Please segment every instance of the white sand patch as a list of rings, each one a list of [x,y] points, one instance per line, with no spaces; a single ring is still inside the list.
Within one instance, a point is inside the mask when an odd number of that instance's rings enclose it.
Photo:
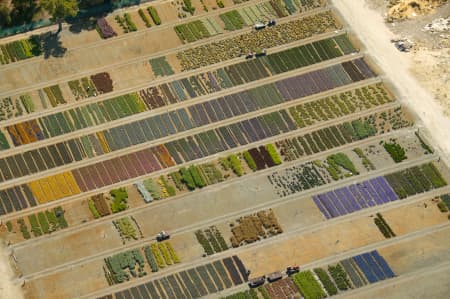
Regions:
[[[385,74],[395,86],[400,102],[404,104],[417,114],[423,124],[430,132],[434,147],[441,151],[443,158],[449,162],[450,158],[450,119],[445,116],[442,108],[434,97],[427,92],[419,83],[410,72],[412,64],[411,59],[409,54],[399,52],[390,41],[394,36],[385,23],[383,17],[376,11],[371,9],[364,1],[346,0],[331,0],[333,4],[342,15],[352,28],[354,32],[365,45],[369,54],[375,61]]]
[[[8,248],[4,244],[3,240],[0,240],[0,299],[20,299],[24,298],[23,293],[21,287],[13,282],[15,275],[10,263],[9,252]]]

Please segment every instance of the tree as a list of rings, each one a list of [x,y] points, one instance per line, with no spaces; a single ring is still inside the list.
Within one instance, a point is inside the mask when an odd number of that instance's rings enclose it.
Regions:
[[[54,20],[58,22],[58,28],[57,35],[62,29],[62,22],[66,16],[70,16],[74,17],[78,11],[78,5],[77,0],[41,0],[40,2],[41,6],[51,14]]]
[[[7,27],[10,25],[11,21],[10,12],[8,8],[9,7],[3,6],[5,5],[0,5],[0,28]]]

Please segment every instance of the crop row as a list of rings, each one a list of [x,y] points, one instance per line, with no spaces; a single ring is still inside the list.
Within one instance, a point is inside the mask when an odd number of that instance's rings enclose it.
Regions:
[[[142,277],[147,275],[147,268],[145,263],[144,256],[150,268],[148,269],[152,272],[157,272],[160,268],[164,268],[168,265],[180,262],[178,256],[170,242],[165,242],[163,243],[154,243],[141,249],[139,248],[133,249],[110,256],[104,259],[105,264],[103,268],[107,280],[110,285],[124,282],[130,280],[131,277]],[[136,271],[136,266],[138,267],[137,272]]]
[[[204,249],[206,255],[209,255],[227,250],[228,246],[223,237],[220,231],[214,226],[209,227],[209,228],[201,230],[197,230],[195,233],[197,240]]]
[[[270,1],[265,1],[267,2],[258,3],[254,5],[227,12],[219,15],[220,19],[225,23],[225,29],[230,31],[242,29],[245,26],[252,26],[257,23],[274,19],[278,17],[282,17],[287,16],[287,13],[282,15],[278,15],[271,5]],[[309,9],[309,7],[305,7],[305,9]]]
[[[260,117],[222,127],[175,141],[167,143],[163,146],[145,150],[111,160],[74,170],[73,174],[80,189],[84,191],[91,190],[140,175],[147,174],[165,167],[190,161],[242,145],[257,141],[268,136],[274,136],[289,130],[286,124],[291,122],[285,113],[272,113]],[[282,196],[310,188],[312,183],[304,182],[297,179],[295,183],[274,182],[278,193]],[[14,191],[8,189],[10,194],[8,202],[2,212],[9,213],[27,206],[20,204],[20,195],[15,195]],[[34,196],[27,185],[22,185],[18,190],[28,190],[28,201],[36,199],[40,201],[48,197],[55,198],[51,190],[49,196],[39,191]],[[285,144],[289,144],[292,140],[301,140],[305,137],[297,137],[276,143],[282,155],[286,148]],[[348,142],[352,142],[351,135],[345,127],[339,124],[341,134]],[[242,167],[239,167],[240,163],[236,163],[235,159],[229,159],[234,161],[231,166],[237,175],[242,175]],[[385,113],[381,113],[373,118],[380,118]],[[159,192],[151,195],[160,198]],[[370,121],[373,116],[369,116],[366,121]],[[17,207],[11,208],[11,202]],[[19,193],[23,198],[24,191]],[[402,114],[394,114],[401,118]],[[275,129],[274,124],[281,127]],[[46,159],[51,159],[49,153]],[[306,149],[305,143],[301,145]],[[352,128],[350,123],[348,127]],[[320,182],[322,180],[314,180]]]
[[[84,191],[91,190],[140,175],[147,174],[165,167],[190,161],[242,145],[289,131],[287,125],[290,121],[287,114],[279,113],[273,113],[222,127],[175,141],[169,142],[165,146],[149,149],[89,166],[74,170],[73,174],[80,189]],[[322,179],[311,177],[310,171],[305,169],[306,173],[297,175],[295,182],[287,183],[281,177],[273,181],[278,193],[282,196],[304,190],[323,183]],[[45,200],[49,197],[54,198],[54,191],[49,191],[50,196],[38,190],[36,194],[29,192],[29,196],[34,200],[35,196],[39,201]],[[277,143],[281,153],[285,147],[280,147],[279,144],[287,144],[288,140]],[[18,196],[10,196],[12,202],[19,201]],[[239,168],[235,167],[237,172],[243,172]],[[308,176],[308,180],[304,181],[304,175]],[[279,128],[275,129],[274,124],[278,124]],[[37,184],[32,181],[31,186]]]
[[[66,104],[68,104],[59,85],[53,85],[37,90],[38,98],[33,98],[30,94],[26,93],[19,96],[7,97],[0,100],[0,121],[15,118],[23,115],[32,113],[37,110],[46,110],[49,106],[54,107]],[[112,81],[108,73],[104,72],[89,76],[67,82],[67,84],[75,98],[77,100],[94,96],[112,91],[113,89]],[[25,141],[20,141],[21,137],[17,135],[18,142],[23,142]],[[15,136],[13,131],[11,134]],[[29,133],[32,135],[36,133]],[[0,150],[2,149],[0,145]]]
[[[294,85],[296,80],[302,80],[302,78],[312,76],[318,72],[323,80],[330,78],[336,71],[343,70],[341,64],[326,69],[304,74],[285,80],[290,82],[281,85],[281,81],[245,91],[173,111],[150,117],[146,119],[111,128],[104,131],[33,150],[7,158],[0,159],[0,164],[4,163],[5,167],[1,169],[3,176],[0,181],[19,177],[36,172],[38,167],[29,159],[30,155],[39,160],[39,155],[49,156],[47,160],[35,161],[37,165],[44,164],[43,169],[49,169],[107,153],[164,137],[206,125],[282,103],[294,99],[293,94],[300,97],[307,95],[297,91],[303,88],[299,85]],[[252,142],[278,134],[277,128],[269,124],[260,124],[257,118],[242,123],[249,135],[243,137],[241,133],[234,133],[242,136],[236,136],[238,143],[245,144]],[[227,147],[224,143],[219,141],[212,131],[198,134],[205,144],[199,144],[200,148],[188,153],[180,153],[184,159],[198,156],[202,153],[216,152]],[[298,128],[283,109],[280,113],[271,114],[264,119],[278,123],[283,132]],[[126,115],[130,111],[144,108],[136,98],[131,96],[123,99],[121,113]],[[27,124],[27,129],[37,133],[35,139],[44,137],[37,127],[37,122],[33,120],[21,124]],[[169,150],[177,163],[181,163],[182,159],[173,148],[173,142],[168,145]],[[318,92],[338,86],[339,82],[331,86],[319,84],[326,81],[316,81],[320,89],[309,92]],[[236,141],[229,137],[227,133],[223,132],[226,141],[230,147],[236,146]],[[288,98],[284,98],[280,93],[280,87],[290,87]],[[11,160],[27,162],[29,167],[18,168]],[[54,131],[70,130],[69,124],[64,127],[60,126],[52,127]],[[52,123],[57,122],[64,114],[56,114]],[[286,121],[276,121],[281,117]],[[49,134],[45,130],[43,134]]]
[[[102,124],[145,111],[176,103],[178,98],[182,100],[192,99],[206,94],[246,83],[272,75],[288,71],[342,55],[339,51],[329,56],[319,57],[317,53],[321,43],[333,45],[337,45],[334,39],[327,39],[322,41],[302,46],[270,55],[262,59],[248,61],[199,75],[142,90],[138,93],[132,93],[95,103],[90,104],[14,125],[6,127],[13,142],[17,146],[68,133],[88,127]],[[299,78],[299,83],[312,84],[311,80],[325,80],[320,88],[304,90],[300,88],[296,94],[290,93],[283,81],[277,82],[279,91],[287,99],[307,95],[352,82],[342,67],[334,70],[314,72]],[[152,67],[157,74],[169,75],[173,72],[163,58],[151,59]],[[90,77],[96,86],[104,92],[108,92],[112,87],[105,88],[105,82],[111,81],[107,73],[101,73]],[[237,99],[247,96],[249,92],[253,95],[258,96],[255,88],[249,91],[236,94]],[[331,83],[338,76],[345,76],[346,79]],[[56,86],[45,89],[58,91],[60,87]],[[310,58],[310,53],[314,53],[315,59]],[[361,64],[358,60],[354,64]],[[361,66],[362,70],[366,66]],[[57,94],[62,94],[59,90]],[[62,95],[57,97],[62,99]],[[266,86],[270,88],[270,84]]]
[[[238,256],[234,256],[231,258],[227,258],[194,268],[169,275],[159,279],[144,283],[134,287],[114,293],[115,298],[148,298],[198,298],[212,294],[225,289],[242,284],[246,279],[241,278],[247,273]]]
[[[0,64],[6,64],[11,63],[29,58],[40,55],[42,51],[39,39],[38,37],[30,37],[32,38],[14,41],[9,43],[0,45]]]
[[[428,191],[435,188],[439,188],[447,185],[447,183],[433,162],[419,166],[414,167],[401,171],[385,176],[387,180],[397,194],[401,199],[420,193]]]
[[[382,134],[386,131],[394,130],[394,124],[401,123],[399,127],[395,126],[395,130],[404,127],[410,126],[410,122],[403,122],[404,115],[402,111],[398,114],[390,109],[386,114],[392,115],[391,121],[384,123],[382,116],[384,112],[380,114],[374,114],[364,119],[358,119],[315,131],[307,134],[284,140],[277,142],[276,145],[284,160],[289,161],[295,160],[301,157],[321,152],[325,150],[335,148],[355,141],[362,140],[374,135]],[[365,164],[370,163],[366,157]],[[379,125],[383,122],[383,126]]]
[[[206,38],[222,33],[222,30],[219,25],[214,19],[210,18],[203,18],[205,19],[198,20],[183,24],[175,26],[174,29],[181,41],[189,43],[202,39]]]
[[[290,108],[290,113],[294,118],[299,126],[302,127],[312,125],[319,121],[327,120],[368,109],[391,102],[395,99],[388,96],[381,83],[367,86],[341,93],[322,99],[319,101],[309,102]]]
[[[405,170],[352,185],[317,195],[313,196],[314,201],[324,216],[328,219],[352,213],[362,209],[385,204],[401,198],[430,190],[434,188],[438,188],[447,185],[442,176],[433,163],[420,165]],[[433,183],[432,178],[436,178]]]
[[[28,239],[32,237],[30,233],[31,231],[35,237],[39,237],[43,234],[49,234],[57,230],[63,229],[68,227],[68,224],[64,216],[64,212],[61,207],[57,207],[52,210],[47,210],[43,211],[33,214],[27,216],[28,222],[31,227],[30,232],[28,231],[28,227],[24,219],[22,218],[17,219],[16,224],[20,230],[24,239]],[[14,225],[12,221],[7,221],[6,226],[9,233],[15,233]]]
[[[246,33],[239,36],[230,38],[204,45],[199,46],[177,53],[177,56],[181,63],[182,70],[190,70],[238,57],[246,54],[255,52],[259,49],[269,48],[292,42],[309,37],[313,35],[337,29],[338,25],[330,12],[316,14],[316,15],[285,23],[256,32]],[[205,57],[205,53],[211,53]]]
[[[327,219],[355,212],[361,209],[384,204],[397,200],[398,198],[384,177],[380,177],[373,179],[331,191],[313,197],[314,201]]]
[[[168,76],[174,74],[174,72],[172,68],[168,62],[167,61],[165,56],[161,57],[152,59],[149,60],[150,65],[153,72],[156,77],[163,76]],[[141,97],[145,100],[146,98],[146,94],[145,90],[144,90],[140,92]]]

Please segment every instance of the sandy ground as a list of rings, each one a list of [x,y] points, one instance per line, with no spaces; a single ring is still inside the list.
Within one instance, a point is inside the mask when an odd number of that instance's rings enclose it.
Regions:
[[[436,145],[444,154],[448,158],[450,151],[450,134],[448,130],[450,126],[450,119],[445,116],[442,108],[430,93],[423,88],[410,72],[411,65],[411,61],[407,56],[400,52],[390,43],[390,39],[394,38],[394,34],[390,31],[384,21],[383,17],[376,11],[371,9],[364,1],[336,0],[331,1],[353,29],[358,38],[365,44],[367,50],[384,73],[392,82],[399,96],[399,100],[404,103],[417,114],[422,121],[424,126],[428,129]]]
[[[24,298],[22,291],[20,286],[13,284],[12,280],[15,275],[12,270],[10,266],[8,250],[2,241],[0,244],[0,299],[11,299],[9,298],[19,299]]]

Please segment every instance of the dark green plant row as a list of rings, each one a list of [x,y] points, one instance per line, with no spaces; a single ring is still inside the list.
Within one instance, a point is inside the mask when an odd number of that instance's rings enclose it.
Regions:
[[[57,207],[52,210],[47,210],[32,214],[27,217],[29,223],[31,227],[29,233],[28,229],[29,229],[23,218],[18,219],[17,223],[24,239],[30,239],[31,237],[30,231],[32,232],[34,237],[38,237],[44,234],[49,234],[55,231],[63,229],[68,227],[68,223],[64,217],[64,212],[61,207]],[[12,232],[13,228],[12,222],[8,221],[6,224],[9,232]]]
[[[402,199],[416,194],[425,192],[433,189],[442,187],[447,185],[447,183],[433,162],[419,166],[417,166],[391,174],[385,176],[389,183],[393,188],[397,195]]]
[[[391,238],[396,236],[394,232],[380,213],[377,213],[375,219],[374,217],[374,222],[377,226],[378,228],[385,238]]]
[[[14,41],[6,44],[0,45],[0,64],[6,64],[11,63],[22,60],[41,55],[42,51],[40,43],[39,37],[30,37],[32,38]]]

